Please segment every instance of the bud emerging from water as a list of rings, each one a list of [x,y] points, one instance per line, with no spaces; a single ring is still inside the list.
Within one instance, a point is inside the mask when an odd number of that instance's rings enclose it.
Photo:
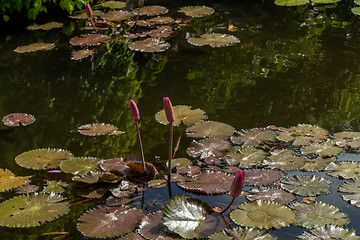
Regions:
[[[91,18],[93,14],[92,11],[91,7],[87,2],[86,4],[86,11],[88,18]]]
[[[163,106],[165,111],[166,117],[169,123],[172,124],[175,120],[175,116],[173,107],[171,102],[169,98],[168,97],[164,97],[163,100]]]
[[[245,173],[242,169],[241,171],[239,171],[235,177],[235,178],[231,186],[230,193],[230,194],[233,198],[237,198],[240,194],[242,190],[244,183]]]
[[[138,121],[140,120],[140,116],[139,111],[136,104],[133,100],[130,100],[130,109],[132,117],[132,118],[134,121]]]

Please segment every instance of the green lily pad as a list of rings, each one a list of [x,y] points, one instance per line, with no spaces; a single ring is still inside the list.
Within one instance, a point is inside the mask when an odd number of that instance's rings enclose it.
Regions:
[[[335,172],[326,173],[328,174],[335,177],[340,177],[346,179],[352,179],[359,178],[360,176],[360,162],[345,161],[341,161],[341,162],[334,163],[334,162],[331,163],[324,169],[329,171],[333,171]]]
[[[144,52],[162,52],[166,50],[170,47],[170,44],[162,40],[157,39],[153,38],[147,38],[149,39],[135,41],[130,44],[129,47],[131,49],[135,51]]]
[[[301,153],[304,154],[310,154],[312,153],[320,156],[321,157],[330,157],[338,155],[342,150],[342,148],[336,146],[335,147],[333,143],[329,142],[324,142],[322,143],[313,143],[307,146],[302,147],[301,149]]]
[[[340,185],[338,190],[341,192],[352,193],[360,193],[360,180],[359,178],[352,181],[347,181]]]
[[[360,0],[354,0],[354,3],[358,5],[360,5]]]
[[[208,139],[203,139],[199,141],[193,141],[190,145],[186,152],[188,155],[195,158],[198,157],[201,159],[204,159],[210,157],[218,157],[223,155],[224,151],[228,150],[230,149],[232,145],[228,140],[220,138],[206,138]]]
[[[334,134],[332,141],[336,143],[339,147],[352,147],[357,148],[355,147],[360,147],[360,132],[341,132]],[[360,7],[356,7],[351,9],[354,14],[356,14],[360,15]]]
[[[5,201],[0,204],[0,226],[15,227],[32,227],[39,226],[47,222],[52,221],[63,215],[67,214],[69,210],[69,203],[62,197],[58,195],[50,194],[36,194],[30,196],[20,195]]]
[[[198,237],[198,233],[195,231],[206,218],[209,215],[213,212],[211,206],[197,198],[181,195],[177,195],[169,200],[166,205],[163,212],[162,221],[164,225],[168,227],[172,231],[180,235],[181,237],[190,239],[193,238]]]
[[[304,240],[314,240],[329,239],[350,240],[360,240],[360,236],[357,236],[354,229],[348,230],[350,229],[345,229],[335,225],[326,225],[328,226],[323,226],[308,230],[311,232],[305,232],[298,236],[297,235],[297,239]]]
[[[214,9],[206,6],[185,6],[187,7],[182,7],[177,11],[180,12],[185,13],[185,15],[192,17],[202,17],[210,15],[214,13]]]
[[[251,201],[258,200],[275,202],[281,204],[287,204],[296,199],[296,196],[293,194],[278,188],[274,188],[263,187],[259,188],[255,188],[250,190],[248,195],[246,195],[246,198]]]
[[[266,157],[266,152],[260,149],[259,149],[252,147],[242,147],[237,150],[240,151],[233,154],[227,155],[225,159],[228,164],[231,165],[236,165],[241,168],[249,168],[259,166],[261,165],[263,161]]]
[[[295,213],[289,208],[284,205],[272,202],[258,200],[251,202],[246,202],[239,205],[238,208],[230,212],[230,218],[237,224],[241,226],[257,228],[261,229],[265,229],[276,228],[277,229],[288,226],[296,221],[295,217]]]
[[[171,165],[172,167],[176,167],[176,169],[181,168],[179,167],[183,167],[190,166],[191,165],[191,161],[189,159],[185,158],[178,158],[176,159],[172,159],[171,161]],[[166,161],[166,166],[168,166],[168,161]]]
[[[206,121],[208,122],[199,123],[189,127],[186,130],[188,138],[189,137],[198,137],[202,138],[207,137],[212,137],[225,138],[230,136],[234,134],[235,129],[231,126],[227,124],[219,122],[211,121]]]
[[[282,188],[292,193],[303,196],[315,196],[322,195],[330,193],[330,184],[333,182],[325,178],[314,175],[295,175],[290,177],[286,177],[281,180],[281,188]]]
[[[132,18],[135,15],[131,12],[120,10],[118,11],[111,11],[103,14],[103,18],[108,20],[111,21],[115,21],[117,22]]]
[[[323,171],[331,162],[335,162],[336,160],[337,159],[333,157],[331,158],[325,158],[320,157],[312,159],[306,158],[305,159],[305,163],[300,169],[300,170],[307,171]]]
[[[309,3],[309,0],[275,0],[275,4],[279,6],[296,6],[305,5]]]
[[[75,60],[79,60],[84,58],[86,57],[93,56],[94,52],[93,50],[89,50],[83,49],[85,50],[80,50],[74,51],[70,54],[72,54],[71,59]]]
[[[247,146],[257,146],[264,142],[270,141],[274,141],[276,138],[276,134],[274,131],[266,129],[260,128],[252,128],[254,129],[243,130],[239,132],[237,136],[233,136],[229,139],[235,144],[237,144]]]
[[[73,154],[68,151],[60,149],[56,149],[45,148],[41,149],[38,149],[25,152],[15,157],[15,160],[17,164],[21,166],[26,168],[38,170],[43,169],[43,170],[48,169],[58,168],[61,162],[65,160],[73,157]]]
[[[65,182],[57,181],[47,181],[46,184],[47,185],[43,190],[42,192],[45,193],[62,193],[66,190],[64,188],[68,186],[69,185]]]
[[[173,106],[175,118],[175,120],[173,123],[174,126],[178,126],[182,123],[188,126],[197,123],[204,121],[207,117],[204,111],[198,108],[193,110],[192,111],[191,106],[181,105],[176,105],[178,106]],[[155,114],[155,119],[160,123],[165,125],[169,123],[166,118],[165,111],[164,109]]]
[[[54,47],[55,49],[55,44],[49,43],[34,43],[24,46],[17,47],[14,51],[18,53],[24,53],[29,52],[42,51],[46,50],[48,51],[53,49]]]
[[[263,165],[265,165],[269,168],[275,169],[279,169],[285,171],[291,171],[297,169],[305,165],[305,157],[299,157],[294,155],[286,154],[281,154],[279,155],[273,155],[263,161]]]
[[[137,8],[132,11],[135,15],[144,16],[151,16],[160,15],[164,14],[168,12],[168,9],[166,7],[154,5],[150,5],[152,6],[144,6],[140,8],[140,10],[139,12],[139,8]]]
[[[88,124],[82,125],[78,128],[78,132],[84,135],[93,136],[106,135],[111,133],[117,130],[117,127],[114,126],[110,124],[100,123],[91,123],[93,124]]]
[[[108,1],[104,2],[93,7],[96,8],[100,7],[105,8],[116,9],[120,9],[126,7],[126,2],[116,1]]]
[[[49,23],[41,24],[34,24],[27,27],[25,28],[28,30],[50,30],[55,28],[59,28],[63,27],[63,24],[58,22],[47,22]]]
[[[293,141],[293,145],[308,145],[312,142],[318,142],[323,140],[324,139],[328,138],[328,132],[324,129],[317,126],[306,124],[299,124],[296,126],[285,129],[282,129],[282,130],[276,138],[282,141]]]
[[[283,175],[283,172],[279,170],[261,169],[246,169],[245,172],[245,177],[246,175],[245,181],[245,185],[259,186],[263,186],[271,184],[281,179]]]
[[[84,176],[90,172],[96,170],[100,170],[99,165],[103,160],[101,159],[89,157],[75,157],[63,161],[61,162],[60,167],[61,170],[66,173],[70,173],[74,175],[77,175]]]
[[[236,37],[232,35],[225,34],[219,33],[209,33],[207,34],[203,34],[198,38],[189,38],[187,39],[188,43],[189,43],[196,46],[203,46],[208,45],[212,47],[221,47],[230,46],[240,42],[240,40]]]
[[[236,228],[226,229],[216,233],[209,236],[209,240],[232,240],[236,239],[240,240],[277,240],[277,237],[273,236],[270,234],[265,230],[261,230],[253,228],[249,228],[235,227]]]
[[[310,229],[317,227],[325,226],[331,224],[339,226],[345,226],[349,221],[348,217],[343,213],[336,207],[332,205],[321,202],[310,203],[306,203],[294,202],[289,207],[295,211],[297,220],[294,225]]]
[[[332,4],[342,1],[340,0],[310,0],[314,3],[319,4]]]
[[[22,177],[18,177],[13,173],[9,170],[5,169],[5,170],[0,168],[0,192],[8,191],[9,190],[26,184],[30,182],[29,177],[30,179],[30,176]]]
[[[86,237],[93,238],[111,238],[123,235],[134,231],[140,221],[141,217],[145,214],[139,209],[126,207],[128,206],[120,205],[122,206],[108,207],[98,207],[97,209],[91,210],[80,216],[78,220],[77,227],[80,232]]]
[[[3,117],[2,121],[6,126],[15,127],[20,125],[21,124],[22,126],[26,126],[33,123],[36,120],[34,116],[30,114],[22,113],[12,113]]]

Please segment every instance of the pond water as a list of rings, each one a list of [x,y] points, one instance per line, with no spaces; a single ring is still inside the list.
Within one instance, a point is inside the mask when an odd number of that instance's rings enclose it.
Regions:
[[[170,9],[167,15],[176,18],[186,18],[176,10],[181,6],[204,5],[214,8],[215,14],[201,18],[195,18],[179,29],[174,37],[167,41],[172,45],[167,51],[159,53],[144,53],[131,51],[126,44],[113,43],[99,46],[93,58],[86,58],[79,61],[71,60],[71,51],[80,49],[69,44],[69,39],[87,32],[82,29],[86,21],[66,18],[52,18],[45,21],[59,21],[65,23],[61,30],[39,31],[24,30],[26,26],[4,27],[0,33],[0,117],[15,112],[30,113],[36,117],[35,123],[25,127],[11,128],[0,124],[0,168],[8,169],[20,176],[34,175],[33,182],[42,185],[45,179],[70,180],[69,176],[48,174],[23,168],[15,163],[14,158],[23,152],[39,148],[60,148],[68,150],[76,156],[88,156],[106,159],[138,153],[136,130],[129,111],[129,98],[137,102],[141,116],[140,124],[146,159],[160,169],[164,169],[164,162],[167,158],[168,128],[156,122],[154,114],[162,109],[162,98],[168,96],[174,105],[187,105],[204,110],[209,120],[227,123],[238,130],[273,125],[284,127],[294,126],[300,123],[317,125],[332,133],[344,131],[360,131],[360,30],[360,17],[353,14],[350,9],[356,5],[352,1],[344,0],[332,6],[317,6],[281,7],[268,0],[222,1],[145,1],[145,5],[161,5]],[[70,232],[74,239],[84,239],[75,227],[76,219],[87,210],[105,203],[105,198],[73,206],[69,214],[51,223],[32,229],[16,229],[0,228],[0,239],[40,239],[51,239],[55,236],[41,236],[47,232]],[[354,228],[360,235],[360,210],[344,201],[336,190],[343,181],[321,172],[317,174],[333,181],[331,194],[320,196],[317,200],[336,205],[349,216],[350,222],[345,228]],[[240,39],[240,43],[229,47],[212,48],[208,46],[199,47],[188,44],[186,37],[195,37],[208,32],[219,32],[233,35]],[[77,130],[80,125],[97,122],[113,124],[126,133],[121,135],[92,137],[80,135]],[[27,45],[35,42],[47,42],[57,44],[55,50],[21,54],[13,52],[18,46]],[[293,226],[269,232],[281,239],[294,239],[306,229]],[[169,199],[165,188],[160,190],[148,189],[144,199],[151,202],[155,199],[163,204]],[[183,137],[175,157],[187,157],[186,150],[193,138]],[[339,159],[359,161],[360,157],[357,148],[340,153]],[[209,203],[229,202],[231,196],[196,196]],[[4,200],[16,195],[13,190],[0,195]],[[228,32],[229,21],[237,27],[237,31]],[[173,195],[186,193],[174,185]],[[238,204],[247,199],[243,196],[234,202]],[[160,206],[147,206],[149,210],[158,210]],[[180,128],[175,128],[175,141],[180,132]],[[127,6],[130,10],[136,3],[129,1]],[[288,175],[300,174],[300,171],[291,171]],[[141,199],[136,199],[135,205],[140,206]]]

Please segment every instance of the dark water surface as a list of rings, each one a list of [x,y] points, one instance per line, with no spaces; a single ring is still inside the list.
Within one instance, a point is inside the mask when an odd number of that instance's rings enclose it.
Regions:
[[[326,129],[331,133],[343,131],[360,131],[360,37],[360,17],[351,13],[354,2],[344,0],[333,7],[314,6],[288,7],[277,6],[271,1],[216,1],[145,1],[145,5],[159,4],[170,8],[168,16],[185,18],[177,10],[179,6],[205,5],[216,9],[213,15],[193,20],[179,30],[176,36],[169,40],[172,48],[162,53],[135,53],[123,44],[109,44],[99,48],[93,59],[71,60],[71,51],[80,49],[69,44],[70,38],[87,32],[81,29],[85,22],[69,19],[46,19],[50,21],[61,21],[65,24],[63,30],[39,31],[28,31],[21,27],[13,29],[5,28],[0,31],[0,117],[16,111],[33,114],[37,119],[35,123],[26,127],[12,128],[0,124],[0,168],[6,168],[19,175],[36,175],[34,182],[41,184],[43,179],[65,179],[60,176],[50,176],[44,172],[40,173],[20,167],[15,163],[14,158],[22,152],[39,148],[62,148],[70,151],[76,156],[89,156],[103,158],[119,157],[138,152],[135,128],[130,116],[129,99],[135,99],[140,110],[142,134],[146,158],[152,163],[158,155],[163,160],[167,159],[168,127],[161,125],[155,121],[154,114],[162,108],[162,97],[169,96],[174,106],[181,104],[203,109],[207,114],[209,120],[225,122],[238,130],[272,125],[288,127],[303,123],[317,125]],[[0,239],[53,239],[40,235],[45,232],[68,231],[74,235],[74,239],[83,239],[77,231],[75,224],[80,214],[93,207],[104,204],[103,199],[74,206],[69,214],[62,218],[39,228],[27,229],[16,229],[0,228]],[[344,202],[336,189],[342,182],[322,172],[317,174],[333,181],[331,194],[316,199],[338,206],[349,216],[350,222],[346,227],[355,229],[360,235],[360,209]],[[195,37],[208,32],[218,32],[232,34],[240,39],[240,43],[230,47],[216,48],[191,46],[185,37]],[[79,125],[96,122],[110,123],[125,131],[124,135],[92,137],[80,135],[77,131]],[[14,52],[15,47],[29,44],[35,42],[56,43],[56,49],[49,51],[21,54]],[[270,232],[282,239],[293,239],[305,230],[299,227],[289,227]],[[168,199],[166,189],[148,189],[146,200],[165,203]],[[186,157],[186,149],[192,139],[184,137],[176,157]],[[348,153],[342,153],[341,160],[360,161],[358,150]],[[222,195],[213,197],[200,196],[205,202],[229,201],[230,196]],[[230,20],[239,30],[229,33],[227,27]],[[0,195],[5,199],[14,196],[14,190]],[[174,186],[174,194],[185,194]],[[240,197],[236,203],[244,201],[245,197]],[[156,167],[164,167],[160,160]],[[135,3],[128,2],[129,9]],[[175,135],[181,131],[177,127]],[[158,210],[159,206],[149,210]],[[288,175],[300,173],[295,171]]]

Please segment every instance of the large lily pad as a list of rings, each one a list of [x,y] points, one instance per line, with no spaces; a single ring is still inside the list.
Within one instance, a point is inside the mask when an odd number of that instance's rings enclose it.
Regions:
[[[151,16],[160,15],[164,14],[168,12],[168,9],[165,7],[156,5],[152,5],[150,6],[145,6],[140,8],[140,10],[139,12],[139,8],[137,8],[132,11],[135,15],[146,16]]]
[[[357,194],[353,194],[341,195],[344,200],[350,202],[350,204],[351,204],[357,207],[360,207],[360,193],[355,193]]]
[[[14,173],[13,173],[9,170],[0,168],[0,192],[3,192],[26,184],[30,182],[29,177],[30,179],[30,176],[22,177],[16,177]]]
[[[49,23],[41,24],[34,24],[27,27],[25,28],[28,30],[50,30],[55,28],[59,28],[63,27],[63,24],[58,22],[47,22]]]
[[[123,235],[130,232],[134,231],[140,221],[141,217],[143,216],[143,212],[139,209],[135,208],[129,208],[123,205],[119,206],[111,207],[98,207],[97,209],[91,210],[80,216],[78,220],[77,227],[80,232],[86,237],[95,238],[109,238]]]
[[[341,152],[342,150],[342,148],[336,146],[335,147],[333,143],[329,142],[324,142],[322,143],[313,143],[307,146],[302,147],[301,150],[302,154],[310,154],[312,153],[320,156],[321,157],[330,157],[335,156]]]
[[[188,126],[193,124],[196,123],[201,122],[205,120],[207,116],[206,116],[204,111],[198,108],[198,109],[191,110],[191,106],[181,105],[176,105],[178,106],[173,106],[175,118],[175,120],[173,123],[174,126],[178,126],[182,123],[181,122]],[[155,119],[160,123],[165,125],[169,123],[166,118],[165,111],[166,110],[161,110],[155,114]]]
[[[160,40],[153,38],[147,38],[149,39],[135,41],[130,44],[129,47],[130,49],[141,52],[162,52],[166,50],[170,47],[170,44],[162,40]]]
[[[245,181],[245,185],[262,186],[268,185],[280,180],[283,175],[283,172],[279,170],[261,169],[247,169],[249,170],[245,170],[245,177],[246,175]]]
[[[234,134],[235,129],[231,126],[227,124],[219,122],[213,121],[206,121],[208,122],[199,123],[189,127],[186,130],[188,138],[189,137],[214,137],[225,138],[230,136]]]
[[[296,6],[305,5],[309,3],[309,0],[275,0],[275,4],[279,6]]]
[[[360,147],[360,132],[340,132],[335,134],[334,135],[332,141],[336,143],[339,147]],[[360,11],[359,13],[360,16]],[[360,8],[358,9],[360,10]]]
[[[70,173],[74,175],[77,175],[84,176],[90,172],[96,170],[100,170],[99,165],[102,161],[102,159],[95,158],[89,157],[73,157],[75,158],[70,158],[61,162],[60,167],[62,171],[66,173]]]
[[[69,209],[69,203],[62,197],[58,195],[50,194],[36,194],[30,196],[20,195],[5,201],[0,204],[0,226],[15,227],[32,227],[39,226],[47,222],[52,221],[61,216],[66,214]]]
[[[276,203],[258,200],[251,202],[246,202],[239,205],[238,208],[230,212],[230,218],[237,224],[241,226],[258,228],[262,229],[263,228],[267,229],[274,228],[278,229],[284,227],[288,226],[296,221],[295,217],[295,213],[290,209],[284,205]]]
[[[328,226],[324,226],[313,228],[315,229],[310,229],[310,234],[309,232],[305,232],[298,236],[297,235],[297,239],[304,240],[323,240],[327,239],[352,240],[360,240],[360,236],[357,236],[354,229],[348,230],[350,229],[345,229],[335,225],[326,225]]]
[[[198,233],[195,231],[206,218],[213,211],[211,206],[197,198],[181,195],[177,195],[169,200],[164,209],[162,220],[163,224],[169,228],[172,231],[180,235],[181,237],[190,239],[196,237],[198,237]]]
[[[102,17],[110,21],[120,21],[128,19],[134,16],[135,15],[131,12],[120,10],[118,11],[113,11],[105,13]]]
[[[35,51],[52,50],[54,47],[55,49],[55,44],[49,43],[34,43],[24,46],[17,47],[14,51],[18,53],[35,52]]]
[[[246,195],[246,198],[251,201],[258,200],[275,202],[281,204],[287,204],[296,199],[296,196],[293,194],[278,188],[273,188],[264,187],[260,188],[255,188],[250,190],[248,195]]]
[[[70,44],[76,46],[95,46],[106,42],[110,40],[110,37],[106,35],[100,34],[86,34],[88,35],[83,35],[79,37],[75,37],[70,40]]]
[[[232,145],[228,140],[219,138],[210,138],[206,139],[203,139],[199,141],[193,141],[190,145],[188,149],[186,151],[189,156],[196,158],[196,157],[200,157],[200,159],[204,159],[210,157],[218,157],[222,155],[225,150],[229,150],[230,149]]]
[[[182,7],[177,11],[180,12],[185,13],[185,15],[192,17],[202,17],[210,15],[214,13],[214,9],[206,6],[185,6],[187,7]]]
[[[336,160],[336,158],[335,157],[331,158],[325,158],[317,157],[319,158],[308,159],[310,158],[305,158],[305,163],[300,169],[300,170],[307,171],[321,171],[325,169],[331,162],[335,162]]]
[[[110,124],[100,123],[91,123],[93,124],[88,124],[82,125],[78,128],[78,132],[84,135],[93,136],[106,135],[111,133],[117,130],[117,127],[114,126]]]
[[[4,125],[12,127],[18,126],[21,124],[22,126],[26,126],[32,123],[36,120],[34,116],[30,114],[22,113],[12,113],[3,117],[2,121],[4,124]]]
[[[360,162],[345,161],[341,161],[341,162],[334,163],[334,162],[331,163],[324,169],[330,171],[335,171],[333,172],[329,172],[328,174],[335,177],[340,177],[346,179],[352,179],[359,178],[360,176]]]
[[[221,47],[230,46],[240,42],[240,40],[236,37],[232,35],[225,34],[219,33],[210,33],[206,34],[202,34],[199,38],[188,38],[187,41],[191,44],[197,46],[203,46],[208,45],[212,47]]]
[[[68,151],[60,149],[56,149],[44,148],[42,149],[38,149],[25,152],[15,157],[15,160],[17,164],[21,166],[26,168],[38,170],[43,169],[47,169],[58,168],[60,164],[62,161],[73,157],[73,154]]]
[[[223,230],[220,232],[213,234],[209,236],[209,240],[236,240],[234,239],[241,240],[275,240],[278,238],[270,234],[265,230],[261,230],[253,228],[249,228],[235,227],[236,228],[227,229]]]
[[[340,185],[338,190],[341,192],[352,193],[360,193],[360,180],[359,178],[352,181],[347,181]]]
[[[315,196],[322,195],[330,193],[330,185],[332,181],[322,177],[314,175],[296,175],[289,177],[285,177],[285,178],[281,180],[281,188],[282,188],[292,193],[303,196]]]
[[[284,171],[289,171],[293,170],[298,169],[304,165],[305,163],[305,157],[301,157],[293,155],[287,154],[281,154],[277,155],[273,155],[263,161],[263,164],[270,168],[283,170]]]
[[[96,8],[100,7],[105,8],[116,9],[120,9],[126,7],[126,2],[118,1],[108,1],[104,2],[93,7]]]
[[[324,226],[331,224],[337,225],[338,226],[342,226],[346,225],[349,221],[348,217],[343,213],[336,207],[332,205],[321,202],[309,203],[305,203],[295,202],[290,204],[290,208],[294,210],[296,214],[297,222],[296,220],[295,225],[310,229],[317,227]]]
[[[301,145],[299,146],[311,144],[309,143],[314,142],[318,142],[328,137],[328,132],[324,129],[317,126],[306,124],[299,124],[296,126],[285,129],[282,129],[282,130],[276,138],[282,141],[293,141],[293,145]]]
[[[237,150],[240,151],[226,156],[225,161],[230,165],[236,165],[242,168],[249,168],[261,165],[263,161],[266,157],[266,152],[260,149],[259,149],[252,147],[243,147]]]
[[[237,136],[232,136],[230,140],[235,144],[237,144],[247,146],[257,146],[262,143],[268,141],[274,141],[276,136],[275,132],[271,130],[260,128],[252,128],[254,129],[243,130],[236,135]]]

